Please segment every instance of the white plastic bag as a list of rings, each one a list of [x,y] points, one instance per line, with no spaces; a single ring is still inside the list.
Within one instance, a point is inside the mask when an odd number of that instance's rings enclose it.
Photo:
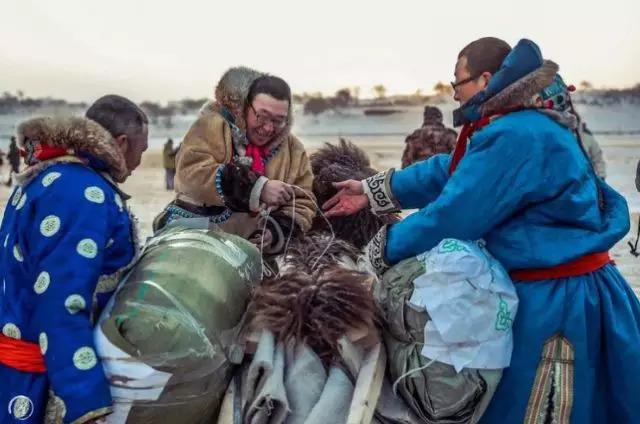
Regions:
[[[433,249],[417,258],[425,263],[425,273],[414,280],[414,291],[409,304],[419,310],[426,310],[431,318],[425,327],[425,344],[421,352],[423,356],[452,365],[459,372],[462,368],[499,369],[509,366],[513,345],[512,326],[517,310],[518,300],[515,288],[508,274],[484,247],[482,242],[470,242],[451,239],[446,239]]]

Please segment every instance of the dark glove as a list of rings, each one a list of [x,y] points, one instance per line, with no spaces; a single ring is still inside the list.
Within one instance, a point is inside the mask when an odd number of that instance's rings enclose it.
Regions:
[[[221,185],[225,203],[226,206],[233,211],[242,212],[250,212],[250,197],[253,186],[260,176],[247,166],[234,163],[229,163],[224,166],[221,177]]]

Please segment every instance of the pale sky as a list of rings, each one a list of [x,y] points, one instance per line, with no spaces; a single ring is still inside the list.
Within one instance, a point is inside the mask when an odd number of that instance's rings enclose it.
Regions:
[[[513,45],[522,37],[530,38],[540,45],[544,56],[559,63],[565,79],[575,84],[587,79],[597,86],[624,87],[640,82],[640,0],[579,1],[575,0],[545,0],[521,2],[514,0],[406,0],[383,1],[335,0],[308,1],[304,0],[184,0],[167,2],[144,0],[0,0],[0,92],[22,89],[30,96],[46,96],[89,101],[107,93],[123,94],[137,101],[210,96],[217,80],[226,68],[242,64],[286,78],[296,93],[319,91],[330,94],[345,86],[361,86],[361,97],[372,96],[372,85],[383,83],[391,93],[430,92],[436,81],[451,81],[457,52],[473,39],[490,35],[500,37]]]

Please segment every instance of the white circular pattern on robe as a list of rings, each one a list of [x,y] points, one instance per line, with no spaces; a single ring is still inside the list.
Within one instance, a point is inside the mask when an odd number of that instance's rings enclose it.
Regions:
[[[3,326],[2,333],[7,337],[8,337],[20,340],[21,338],[21,332],[19,328],[13,323],[7,323]]]
[[[54,395],[53,400],[54,404],[56,408],[59,408],[59,411],[60,417],[65,418],[67,410],[66,409],[66,405],[62,399],[56,395]]]
[[[34,284],[34,289],[35,293],[40,294],[44,293],[47,289],[50,283],[50,276],[48,272],[44,271],[43,270],[38,276],[35,283]]]
[[[27,198],[27,194],[25,191],[21,197],[16,207],[16,210],[20,210],[25,205]]]
[[[46,354],[48,347],[48,339],[47,334],[43,332],[39,334],[39,343],[41,354],[44,355]]]
[[[15,244],[13,248],[13,254],[15,258],[18,262],[23,262],[24,259],[21,252],[18,244]]]
[[[26,396],[22,395],[18,395],[11,399],[9,403],[8,408],[10,412],[16,419],[21,420],[26,420],[31,417],[34,411],[34,406],[32,401]]]
[[[82,310],[86,307],[86,303],[83,297],[77,294],[72,294],[66,298],[65,303],[65,307],[70,314],[75,314]]]
[[[96,257],[98,251],[96,242],[91,239],[83,239],[78,243],[77,248],[77,253],[86,258],[92,259]]]
[[[85,189],[84,194],[87,200],[91,201],[92,202],[100,204],[104,202],[105,198],[105,194],[104,194],[103,190],[98,187],[94,186],[92,186]]]
[[[50,185],[57,179],[61,176],[61,173],[57,172],[50,172],[42,179],[42,183],[44,187],[48,187]]]
[[[18,187],[15,192],[13,198],[12,196],[11,205],[15,207],[18,203],[21,197],[22,193],[22,188],[20,187]]]
[[[50,390],[49,395],[50,395],[48,404],[47,405],[47,417],[49,412],[52,412],[55,417],[65,418],[67,410],[66,409],[66,405],[63,400]],[[101,422],[103,421],[98,421]]]
[[[120,196],[116,193],[115,196],[115,202],[118,207],[120,210],[121,212],[123,209],[123,202]]]
[[[75,352],[73,356],[73,362],[75,367],[80,370],[88,370],[92,368],[97,364],[97,360],[96,355],[94,351],[91,347],[82,347]]]
[[[54,235],[59,231],[61,223],[60,219],[54,215],[50,215],[43,219],[40,225],[40,231],[42,235],[46,237],[50,237]]]

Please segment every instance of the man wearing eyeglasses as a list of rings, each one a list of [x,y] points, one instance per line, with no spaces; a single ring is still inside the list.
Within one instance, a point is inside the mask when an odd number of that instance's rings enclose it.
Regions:
[[[223,76],[216,87],[214,102],[208,102],[201,111],[201,115],[191,127],[185,137],[177,157],[175,186],[177,197],[154,221],[154,231],[179,218],[206,217],[211,223],[218,224],[223,230],[249,239],[274,253],[281,250],[290,234],[309,230],[315,211],[311,195],[313,177],[311,167],[303,145],[290,131],[292,122],[291,90],[283,79],[243,67],[229,69]],[[262,207],[270,208],[272,212],[264,225],[258,213]]]
[[[496,38],[490,37],[486,37],[468,45],[459,53],[454,73],[456,80],[450,83],[454,91],[454,98],[462,106],[476,94],[485,89],[490,79],[499,69],[503,60],[511,50],[510,46],[505,42]]]
[[[350,215],[368,206],[377,214],[393,213],[401,209],[422,208],[401,221],[383,227],[368,245],[368,257],[380,275],[392,266],[403,267],[403,260],[417,256],[437,246],[443,239],[484,240],[487,249],[510,273],[520,301],[513,323],[513,352],[480,423],[577,423],[586,424],[638,422],[640,415],[640,302],[612,260],[608,251],[629,232],[629,211],[625,198],[596,175],[575,134],[576,118],[550,97],[551,85],[566,91],[558,76],[559,65],[544,59],[538,46],[530,40],[521,40],[510,52],[505,42],[492,38],[473,41],[459,54],[455,71],[455,98],[462,106],[454,112],[454,125],[464,125],[452,155],[437,155],[399,171],[391,170],[361,181],[349,180],[335,184],[341,191],[324,205],[327,217]]]

